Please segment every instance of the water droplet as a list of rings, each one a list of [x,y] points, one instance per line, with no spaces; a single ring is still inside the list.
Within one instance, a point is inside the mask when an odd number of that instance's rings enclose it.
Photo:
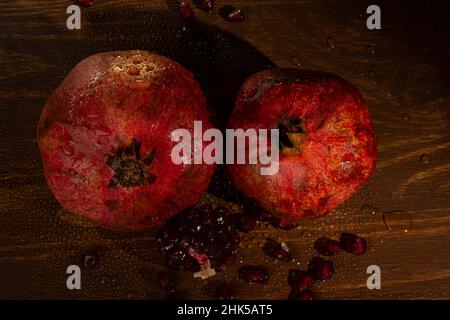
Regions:
[[[402,119],[403,121],[407,121],[409,117],[407,113],[403,113],[402,115]]]
[[[407,232],[411,229],[413,225],[413,221],[412,217],[408,212],[400,210],[394,210],[396,211],[384,212],[383,215],[383,220],[386,227],[388,231],[402,231],[406,233]]]
[[[370,54],[375,54],[375,48],[373,46],[369,45],[368,47],[367,45],[367,52]]]
[[[335,48],[335,39],[332,37],[328,37],[327,40],[327,45],[331,48]]]
[[[367,204],[364,204],[361,208],[361,213],[365,215],[367,214],[374,215],[380,211],[377,208]]]
[[[423,154],[423,156],[422,154],[420,158],[422,162],[422,163],[427,164],[431,163],[430,162],[430,158],[427,154]]]
[[[298,67],[302,67],[302,64],[300,58],[297,56],[291,56],[290,58],[290,62],[294,65]]]

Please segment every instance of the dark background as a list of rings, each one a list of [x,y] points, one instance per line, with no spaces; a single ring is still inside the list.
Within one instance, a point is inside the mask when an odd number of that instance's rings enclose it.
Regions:
[[[195,9],[197,22],[191,38],[184,36],[175,1],[96,1],[94,7],[82,9],[82,30],[66,30],[66,8],[72,1],[13,0],[0,2],[0,102],[0,298],[134,298],[155,299],[163,297],[155,278],[156,270],[166,270],[154,243],[154,230],[129,234],[109,232],[78,220],[62,209],[46,186],[35,135],[38,118],[47,98],[65,76],[81,59],[99,51],[134,49],[151,50],[168,56],[194,72],[221,124],[225,122],[239,86],[248,75],[272,66],[314,69],[335,73],[350,81],[361,90],[372,114],[379,141],[379,158],[376,171],[370,180],[355,196],[324,219],[304,223],[296,230],[285,232],[261,225],[242,240],[242,262],[266,264],[272,277],[266,285],[248,285],[237,279],[236,269],[240,266],[240,258],[227,271],[207,281],[193,279],[190,273],[177,274],[183,297],[207,299],[218,280],[228,279],[232,284],[239,299],[286,299],[289,290],[286,282],[287,270],[293,267],[305,268],[313,252],[313,241],[321,236],[337,237],[344,230],[360,234],[368,239],[370,248],[364,258],[341,254],[335,261],[336,273],[332,280],[314,287],[320,299],[449,299],[450,273],[450,54],[448,7],[444,1],[298,1],[292,0],[218,1],[212,14]],[[69,291],[66,287],[66,267],[71,264],[80,264],[82,252],[93,250],[99,254],[99,262],[94,268],[82,270],[82,290]],[[259,246],[266,236],[285,241],[292,249],[296,261],[291,263],[274,263],[265,258]],[[227,23],[217,13],[220,5],[231,4],[244,10],[247,17],[242,23]],[[375,3],[382,8],[382,29],[371,31],[366,28],[366,6]],[[366,267],[372,264],[380,265],[382,273],[382,291],[366,289]],[[390,224],[393,230],[389,231],[383,221],[383,212],[402,210]],[[204,201],[210,201],[212,194],[221,197],[220,188],[212,187]],[[363,205],[376,207],[373,215]],[[335,40],[333,48],[326,39],[331,37]]]

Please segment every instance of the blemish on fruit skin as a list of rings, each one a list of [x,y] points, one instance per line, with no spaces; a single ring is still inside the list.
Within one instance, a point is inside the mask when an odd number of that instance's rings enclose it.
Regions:
[[[130,75],[135,76],[140,74],[140,72],[139,68],[138,68],[134,66],[129,66],[131,67],[128,67],[127,73]]]

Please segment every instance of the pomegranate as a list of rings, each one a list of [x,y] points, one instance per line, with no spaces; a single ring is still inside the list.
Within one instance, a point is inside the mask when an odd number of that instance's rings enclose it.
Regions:
[[[207,164],[192,165],[174,164],[171,159],[171,151],[176,142],[171,141],[171,131],[180,128],[188,129],[192,136],[194,120],[202,121],[204,130],[212,127],[205,99],[191,73],[170,59],[144,51],[120,51],[95,54],[80,62],[69,74],[49,98],[41,115],[38,130],[38,142],[49,187],[63,207],[69,211],[88,218],[106,228],[117,230],[140,230],[160,224],[175,214],[196,203],[207,188],[215,167]]]
[[[376,139],[371,118],[362,96],[352,85],[337,76],[320,72],[295,69],[270,69],[256,74],[247,79],[242,85],[227,128],[279,130],[279,152],[278,171],[272,175],[262,175],[260,169],[264,167],[260,162],[256,164],[236,164],[227,166],[231,178],[238,189],[264,209],[272,213],[282,220],[297,220],[318,218],[323,216],[345,201],[365,183],[375,168],[376,156]],[[264,148],[270,150],[270,138]],[[245,154],[249,154],[249,146],[247,142]]]

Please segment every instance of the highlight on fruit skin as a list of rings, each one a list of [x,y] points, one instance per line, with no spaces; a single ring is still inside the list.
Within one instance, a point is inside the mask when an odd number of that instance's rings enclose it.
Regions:
[[[193,165],[175,165],[170,158],[174,143],[171,139],[171,131],[180,128],[188,129],[192,136],[194,120],[201,121],[205,130],[212,127],[206,101],[197,82],[189,71],[168,58],[144,51],[119,51],[99,53],[88,57],[75,66],[49,98],[42,112],[37,133],[37,137],[48,185],[60,204],[69,211],[88,218],[106,228],[123,231],[144,229],[161,223],[182,210],[195,204],[206,189],[216,166],[207,164]]]
[[[279,129],[279,170],[275,175],[260,175],[261,164],[236,164],[227,166],[228,172],[236,188],[264,209],[281,219],[291,221],[322,217],[351,197],[368,179],[375,169],[377,148],[375,134],[370,114],[362,96],[354,86],[337,76],[323,72],[295,69],[269,69],[250,76],[241,87],[227,128],[257,129]],[[270,149],[270,138],[268,145]]]

